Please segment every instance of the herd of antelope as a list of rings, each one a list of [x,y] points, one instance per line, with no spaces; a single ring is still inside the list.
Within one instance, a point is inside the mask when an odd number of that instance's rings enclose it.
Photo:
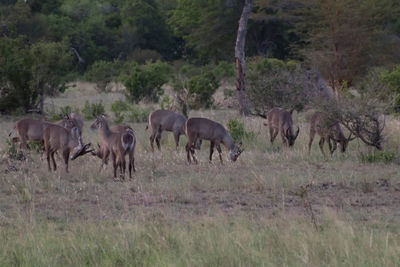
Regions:
[[[118,167],[120,171],[120,175],[124,177],[126,170],[126,155],[128,155],[128,163],[129,177],[132,178],[132,171],[135,172],[134,157],[136,142],[135,133],[131,127],[124,125],[109,126],[105,115],[97,116],[90,128],[98,131],[99,138],[101,143],[97,150],[89,149],[91,143],[83,145],[82,134],[83,120],[77,113],[71,113],[55,123],[31,119],[20,119],[15,126],[18,136],[13,138],[13,142],[20,142],[20,148],[27,148],[27,141],[39,142],[43,143],[49,169],[51,173],[51,160],[55,171],[57,167],[54,156],[57,151],[61,152],[65,165],[65,169],[68,173],[68,162],[88,153],[100,158],[102,167],[107,164],[110,154],[113,165],[113,174],[116,179]],[[168,131],[173,133],[177,150],[178,148],[180,135],[185,135],[187,139],[186,150],[188,163],[193,160],[196,164],[195,149],[200,150],[202,140],[210,140],[210,150],[209,159],[211,163],[214,147],[218,151],[221,164],[223,164],[221,144],[229,151],[230,161],[236,161],[243,151],[241,142],[237,145],[222,124],[205,118],[187,118],[182,115],[166,110],[156,110],[150,114],[146,128],[151,127],[150,146],[154,153],[154,139],[159,150],[162,131]],[[325,157],[323,146],[326,140],[331,154],[336,150],[338,143],[342,152],[345,152],[348,142],[355,138],[344,136],[340,126],[337,122],[328,123],[324,121],[321,113],[315,112],[309,117],[310,129],[309,152],[316,133],[320,136],[319,146],[322,153]],[[266,120],[264,124],[268,127],[271,144],[273,143],[279,133],[285,146],[292,147],[300,131],[299,126],[295,132],[292,117],[293,110],[289,111],[281,108],[273,108],[266,115]]]

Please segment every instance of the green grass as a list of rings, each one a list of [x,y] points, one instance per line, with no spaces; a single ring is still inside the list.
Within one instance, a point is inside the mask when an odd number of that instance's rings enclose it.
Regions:
[[[172,135],[165,133],[162,139],[162,152],[151,153],[149,142],[150,131],[144,131],[146,123],[130,124],[135,131],[138,143],[135,153],[137,170],[133,180],[114,182],[111,165],[100,171],[100,160],[87,155],[70,163],[70,173],[66,174],[61,160],[57,160],[59,168],[58,172],[48,173],[46,161],[36,152],[24,152],[25,161],[13,160],[7,156],[8,146],[6,140],[17,117],[0,117],[0,266],[79,266],[83,265],[110,266],[142,265],[151,266],[323,266],[394,266],[400,262],[400,167],[397,160],[400,144],[397,134],[400,130],[400,121],[394,118],[387,119],[385,147],[395,159],[383,162],[378,160],[387,156],[367,161],[360,160],[363,155],[378,155],[358,141],[351,142],[345,154],[337,153],[324,159],[318,148],[318,137],[314,142],[311,153],[307,153],[308,127],[303,114],[295,114],[294,121],[300,124],[300,134],[293,149],[283,148],[278,137],[272,147],[261,118],[239,118],[234,110],[201,110],[192,112],[191,116],[207,117],[225,124],[236,117],[254,137],[243,139],[245,150],[236,163],[228,162],[227,152],[223,151],[224,166],[219,164],[218,155],[215,151],[213,164],[208,163],[208,145],[206,141],[198,154],[199,165],[188,165],[184,151],[185,137],[181,137],[180,148],[177,152]],[[66,94],[46,102],[78,108],[93,94],[77,87],[68,90]],[[83,140],[95,145],[98,140],[97,133],[89,130],[91,121],[84,121]],[[115,99],[123,99],[122,94],[115,93],[104,100],[107,113]]]

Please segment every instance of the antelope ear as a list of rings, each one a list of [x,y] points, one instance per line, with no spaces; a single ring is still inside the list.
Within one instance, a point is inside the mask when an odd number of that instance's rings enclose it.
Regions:
[[[237,147],[240,148],[242,145],[242,141],[239,142]]]
[[[294,109],[295,111],[295,108],[291,108],[289,112],[292,116]]]
[[[107,115],[103,113],[102,115],[101,113],[101,117],[104,119],[108,118],[107,117]]]

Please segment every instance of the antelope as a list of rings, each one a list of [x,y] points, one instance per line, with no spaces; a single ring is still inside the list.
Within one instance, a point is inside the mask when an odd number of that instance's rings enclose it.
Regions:
[[[349,142],[355,139],[355,137],[351,138],[351,132],[347,139],[344,135],[339,123],[326,120],[321,112],[315,112],[309,117],[310,127],[309,154],[310,153],[313,140],[316,133],[321,137],[319,142],[319,146],[321,151],[324,156],[326,156],[323,148],[325,140],[328,142],[329,148],[331,155],[333,154],[337,147],[337,143],[338,143],[343,154],[346,150],[347,146]],[[333,144],[330,142],[333,141]]]
[[[146,127],[146,131],[150,125],[152,128],[152,133],[150,137],[150,143],[153,153],[154,149],[153,143],[155,138],[158,149],[160,150],[160,142],[162,131],[168,131],[173,132],[174,138],[176,145],[176,149],[178,148],[180,135],[185,135],[184,127],[186,119],[183,115],[167,110],[156,110],[149,115],[148,124]]]
[[[135,171],[134,162],[134,151],[136,143],[136,139],[134,133],[130,129],[120,132],[115,132],[111,131],[106,120],[104,115],[98,116],[91,126],[90,129],[98,129],[100,139],[102,140],[102,145],[104,153],[102,151],[102,156],[103,164],[106,164],[107,154],[111,154],[113,162],[114,174],[115,179],[118,166],[120,169],[121,175],[125,175],[126,165],[125,157],[127,153],[129,156],[129,177],[132,178],[131,171]]]
[[[187,153],[187,159],[189,163],[191,163],[190,152],[194,162],[197,163],[197,160],[194,155],[195,149],[198,139],[210,140],[210,150],[209,161],[212,162],[212,155],[214,151],[215,146],[218,152],[221,164],[223,164],[222,155],[221,156],[222,151],[220,146],[221,142],[229,151],[231,161],[236,161],[239,156],[243,151],[241,148],[242,144],[241,141],[237,146],[224,127],[220,124],[211,120],[204,118],[189,118],[185,124],[185,131],[187,139],[186,149]]]
[[[69,170],[68,169],[69,156],[71,153],[71,160],[75,160],[76,158],[92,151],[87,149],[91,144],[82,145],[82,140],[77,127],[73,127],[72,129],[67,129],[59,125],[53,124],[47,124],[43,130],[43,134],[44,146],[46,154],[48,166],[48,169],[51,173],[50,156],[53,162],[53,168],[56,172],[57,166],[55,161],[54,154],[59,150],[61,150],[65,165],[65,170],[68,174]]]
[[[17,132],[19,137],[14,137],[12,142],[20,142],[20,148],[27,148],[26,141],[38,142],[43,142],[43,132],[44,128],[48,125],[56,125],[49,122],[44,121],[40,120],[31,119],[22,119],[17,122],[14,127]],[[58,122],[58,125],[62,126],[66,128],[71,129],[75,126],[73,121],[67,116],[64,116],[63,119]],[[11,137],[12,130],[9,134]]]
[[[92,152],[92,155],[102,159],[102,163],[100,169],[102,169],[105,163],[105,165],[107,165],[110,152],[110,151],[106,146],[97,144],[99,150]],[[113,132],[122,133],[129,131],[133,132],[133,130],[130,126],[124,125],[115,125],[117,126],[113,126],[109,129]],[[133,169],[134,173],[136,171],[134,166],[133,165]],[[104,157],[104,161],[103,159]]]
[[[270,141],[272,145],[279,132],[282,139],[283,144],[290,147],[294,145],[295,141],[298,136],[299,132],[299,126],[294,134],[293,128],[293,124],[292,115],[293,109],[289,111],[281,108],[275,107],[270,110],[267,114],[267,125],[269,129]]]
[[[55,123],[66,128],[71,128],[70,124],[66,123],[65,118],[68,118],[71,122],[72,120],[73,127],[77,127],[79,131],[80,135],[82,135],[83,123],[82,117],[78,114],[73,112],[68,115],[65,115],[62,120],[61,120]]]

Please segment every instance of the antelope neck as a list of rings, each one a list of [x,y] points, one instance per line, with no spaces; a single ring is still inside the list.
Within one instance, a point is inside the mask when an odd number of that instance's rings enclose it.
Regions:
[[[234,149],[235,145],[235,144],[232,138],[227,134],[223,139],[222,142],[227,149],[231,151]]]

